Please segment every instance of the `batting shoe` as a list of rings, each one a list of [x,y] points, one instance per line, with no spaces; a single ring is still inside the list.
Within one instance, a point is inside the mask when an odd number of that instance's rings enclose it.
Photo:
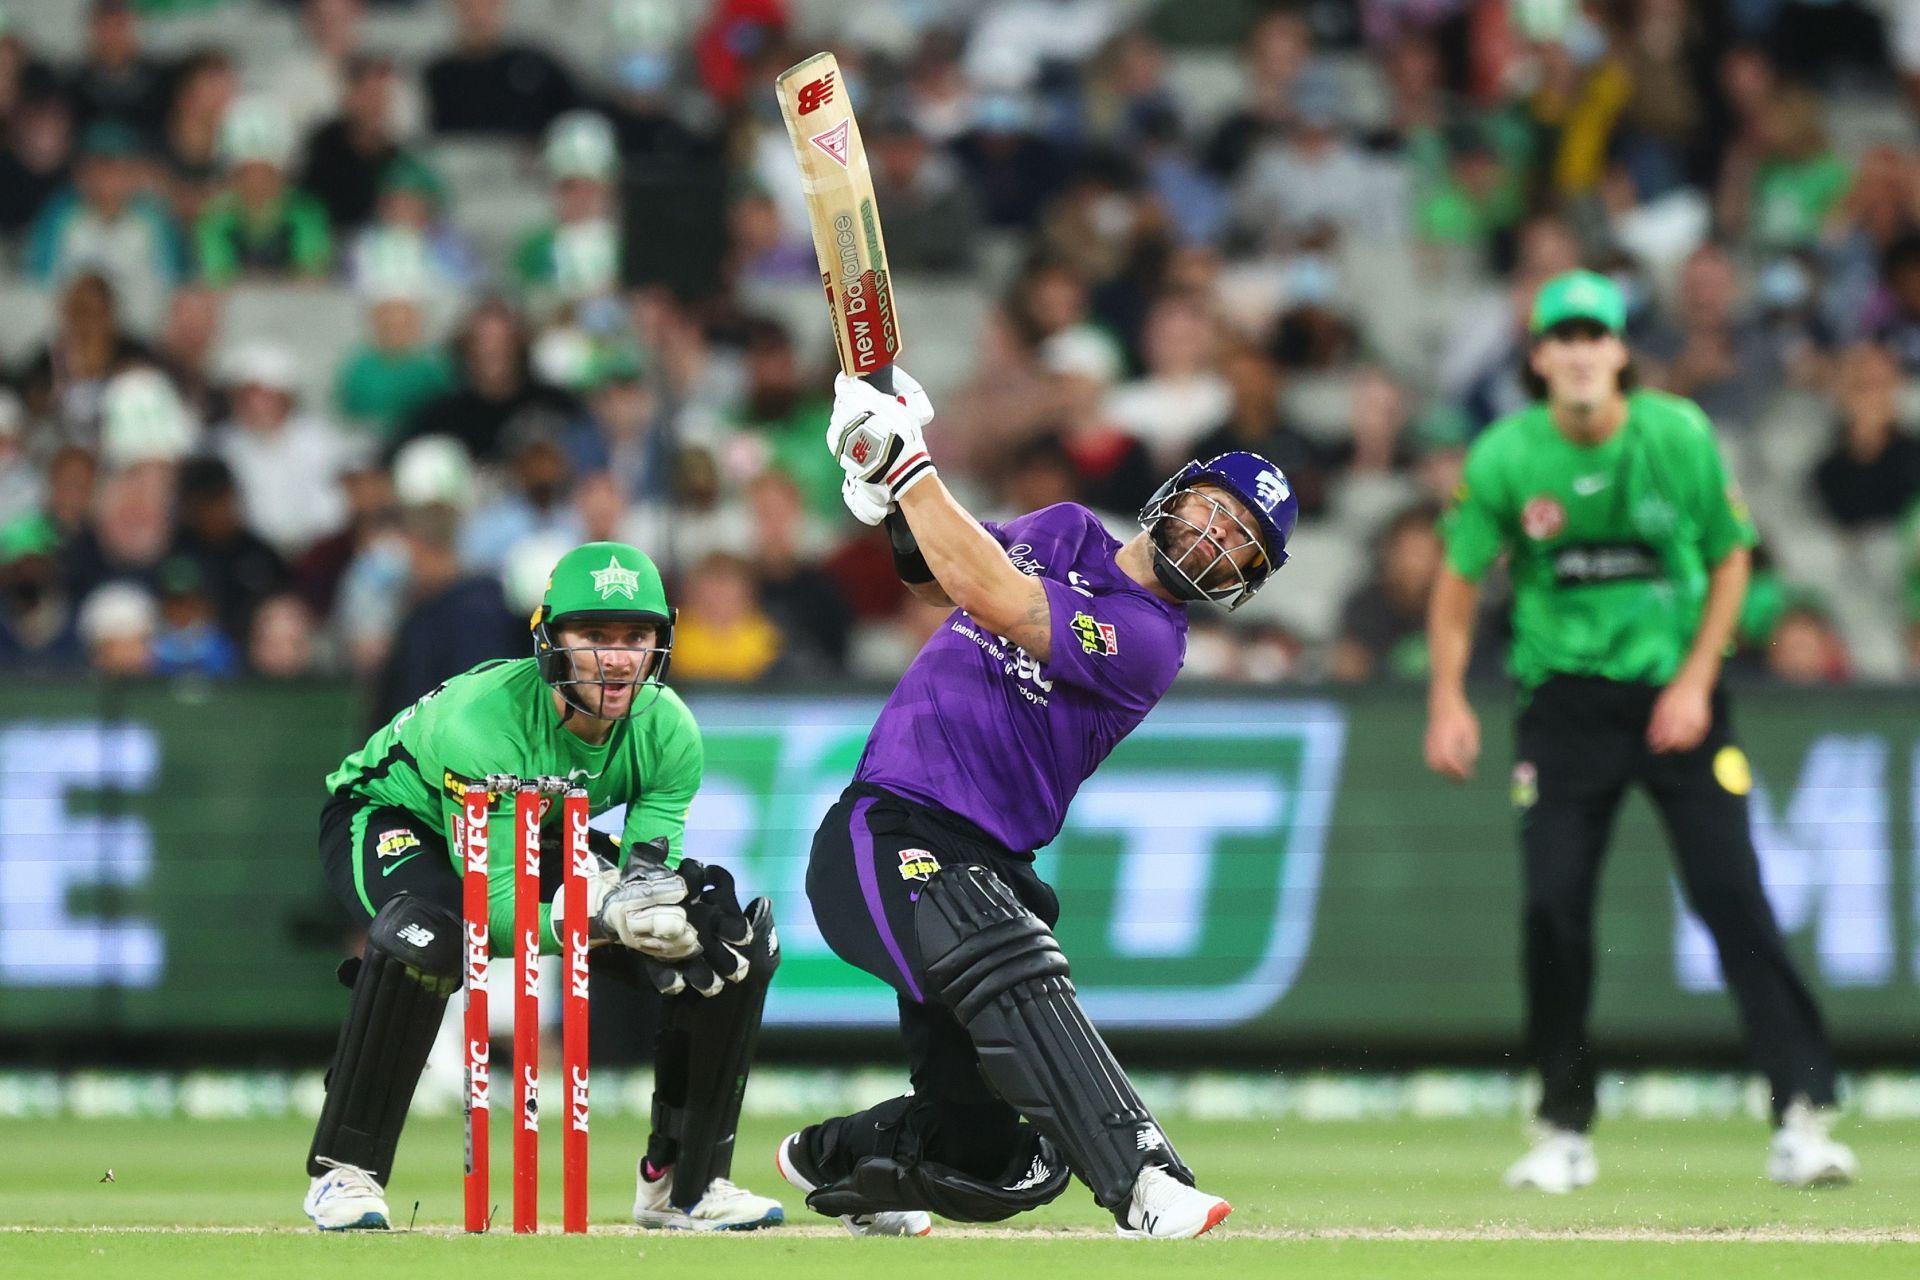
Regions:
[[[672,1179],[671,1166],[654,1179],[647,1178],[644,1158],[637,1169],[637,1188],[632,1220],[644,1228],[701,1231],[745,1231],[777,1226],[784,1222],[784,1210],[776,1200],[752,1193],[721,1176],[713,1179],[700,1199],[691,1208],[682,1210],[670,1202]]]
[[[1183,1239],[1197,1237],[1214,1228],[1233,1211],[1227,1200],[1205,1193],[1176,1179],[1159,1165],[1142,1167],[1128,1201],[1115,1211],[1117,1235],[1128,1238]]]
[[[1507,1187],[1517,1189],[1534,1189],[1553,1194],[1565,1194],[1593,1183],[1597,1176],[1597,1162],[1591,1142],[1586,1135],[1542,1122],[1535,1126],[1533,1144],[1528,1152],[1507,1169],[1503,1181]]]
[[[325,1174],[312,1178],[301,1208],[321,1231],[388,1230],[389,1212],[382,1186],[368,1172],[355,1166],[323,1161],[329,1166]]]
[[[851,1236],[927,1236],[932,1230],[932,1217],[924,1211],[891,1211],[871,1214],[839,1215]],[[810,1194],[825,1180],[805,1156],[802,1132],[795,1132],[776,1146],[775,1165],[781,1177],[804,1194]]]
[[[1813,1107],[1803,1098],[1795,1098],[1786,1109],[1771,1141],[1767,1169],[1769,1178],[1774,1182],[1797,1187],[1835,1186],[1849,1184],[1857,1175],[1859,1162],[1850,1148],[1832,1138],[1829,1132],[1835,1117],[1831,1109]]]

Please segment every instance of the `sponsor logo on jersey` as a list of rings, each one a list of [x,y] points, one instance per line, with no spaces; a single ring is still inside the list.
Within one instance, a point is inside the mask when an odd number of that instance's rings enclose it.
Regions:
[[[1611,481],[1606,474],[1597,473],[1576,477],[1572,482],[1572,488],[1577,496],[1593,496],[1606,489]]]
[[[590,571],[595,589],[604,601],[617,594],[632,600],[636,598],[639,584],[638,572],[620,565],[614,555],[610,554],[609,564],[603,569]]]
[[[899,852],[900,865],[899,874],[903,880],[928,881],[933,874],[941,870],[941,863],[926,849],[904,849]]]
[[[1097,656],[1114,656],[1118,651],[1116,626],[1100,622],[1085,612],[1076,612],[1069,626],[1086,653]]]
[[[1556,584],[1563,587],[1657,578],[1663,576],[1662,563],[1656,551],[1647,545],[1638,543],[1587,543],[1564,546],[1554,553],[1553,560]]]
[[[486,781],[478,778],[470,779],[450,769],[445,769],[443,773],[443,787],[447,795],[457,802],[464,802],[466,789],[469,785]],[[487,794],[487,804],[490,809],[497,804],[501,793],[490,789]]]
[[[1529,538],[1539,542],[1557,536],[1566,526],[1566,513],[1562,504],[1555,497],[1543,495],[1534,498],[1525,504],[1521,514],[1522,529]]]
[[[421,842],[419,836],[408,828],[399,828],[380,832],[377,838],[375,850],[376,858],[383,859],[396,857],[410,850],[419,849]]]

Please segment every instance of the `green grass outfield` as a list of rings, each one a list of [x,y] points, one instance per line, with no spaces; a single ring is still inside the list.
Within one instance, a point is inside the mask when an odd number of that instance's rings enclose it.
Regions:
[[[1772,1276],[1864,1280],[1920,1273],[1920,1121],[1852,1122],[1844,1130],[1863,1160],[1860,1186],[1814,1193],[1774,1188],[1762,1178],[1765,1127],[1748,1120],[1614,1121],[1599,1130],[1601,1183],[1565,1199],[1505,1192],[1497,1179],[1523,1137],[1511,1120],[1187,1121],[1169,1127],[1205,1187],[1231,1198],[1236,1213],[1210,1238],[1168,1245],[1112,1239],[1109,1220],[1077,1184],[1048,1210],[997,1228],[942,1227],[928,1240],[851,1240],[786,1194],[792,1226],[727,1238],[641,1233],[624,1224],[642,1121],[621,1116],[595,1127],[594,1236],[460,1235],[460,1131],[457,1119],[418,1119],[403,1144],[391,1203],[402,1228],[419,1200],[417,1230],[386,1235],[319,1236],[298,1213],[309,1124],[303,1120],[0,1120],[0,1275],[18,1278],[132,1276],[145,1280],[391,1275],[421,1280],[600,1275],[751,1275],[790,1280],[903,1272],[914,1277],[1036,1275],[1052,1280],[1128,1275],[1247,1276],[1585,1279],[1589,1277]],[[735,1174],[754,1189],[781,1195],[770,1148],[798,1120],[744,1122]],[[547,1134],[542,1202],[550,1232],[559,1219],[558,1137]],[[505,1124],[496,1124],[494,1186],[500,1222],[510,1218]]]

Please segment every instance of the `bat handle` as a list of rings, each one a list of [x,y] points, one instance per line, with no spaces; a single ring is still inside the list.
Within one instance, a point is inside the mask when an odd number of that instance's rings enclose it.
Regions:
[[[889,363],[864,376],[865,380],[884,394],[891,395],[897,394],[893,378],[893,365]]]

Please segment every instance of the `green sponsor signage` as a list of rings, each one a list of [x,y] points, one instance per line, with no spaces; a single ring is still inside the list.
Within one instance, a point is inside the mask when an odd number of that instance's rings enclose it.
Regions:
[[[1505,1051],[1518,1043],[1518,860],[1513,835],[1513,782],[1504,702],[1483,703],[1488,755],[1472,785],[1448,786],[1421,769],[1422,701],[1411,691],[1291,698],[1204,689],[1171,696],[1082,789],[1061,835],[1038,859],[1062,899],[1061,939],[1096,1022],[1124,1034],[1236,1052],[1349,1053],[1379,1049]],[[330,972],[348,937],[319,878],[315,841],[323,775],[358,741],[358,705],[346,685],[62,687],[0,683],[0,1033],[325,1035],[343,1007]],[[1751,757],[1755,836],[1770,897],[1843,1048],[1868,1055],[1910,1054],[1920,1034],[1919,722],[1907,694],[1861,690],[1813,698],[1757,690],[1735,699],[1741,735]],[[880,700],[870,694],[695,693],[688,697],[708,737],[708,780],[691,813],[690,850],[736,868],[746,889],[775,895],[786,957],[767,1012],[773,1031],[891,1026],[892,992],[823,948],[804,894],[813,829],[850,777]],[[1659,828],[1638,799],[1622,814],[1603,881],[1596,1028],[1604,1042],[1715,1051],[1738,1042],[1711,946],[1678,897]]]

